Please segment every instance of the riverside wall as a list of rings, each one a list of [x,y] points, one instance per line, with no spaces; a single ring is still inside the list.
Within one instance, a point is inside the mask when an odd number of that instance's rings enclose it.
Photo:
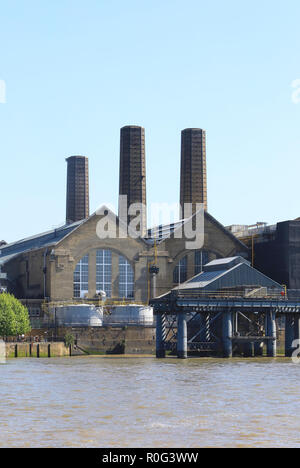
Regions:
[[[57,342],[53,343],[6,343],[6,358],[19,358],[30,357],[41,358],[58,357],[69,356],[70,352],[69,348],[65,346],[64,342]]]
[[[32,330],[30,335],[32,343],[14,342],[6,343],[6,358],[27,357],[37,357],[41,358],[83,355],[118,355],[127,354],[132,355],[143,354],[155,354],[155,339],[156,333],[154,327],[131,326],[110,327],[96,327],[74,328],[60,327],[55,330]],[[66,335],[72,335],[76,344],[70,348],[65,346],[64,339]]]

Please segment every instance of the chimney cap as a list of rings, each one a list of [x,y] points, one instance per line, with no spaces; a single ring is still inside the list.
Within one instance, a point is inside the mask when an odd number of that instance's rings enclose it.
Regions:
[[[88,157],[81,155],[73,155],[75,156],[71,156],[67,158],[66,157],[66,161],[67,161],[74,159],[84,159],[88,160]]]
[[[126,129],[144,129],[144,127],[136,125],[127,125],[123,127],[122,126],[121,130]]]
[[[186,132],[190,132],[192,131],[197,132],[201,131],[199,132],[206,132],[206,130],[199,128],[187,128],[181,131],[183,132],[181,133]]]

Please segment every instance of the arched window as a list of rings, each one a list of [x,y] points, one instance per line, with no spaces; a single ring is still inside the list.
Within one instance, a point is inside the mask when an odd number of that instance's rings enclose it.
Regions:
[[[119,297],[122,298],[134,298],[134,274],[133,269],[131,265],[126,258],[120,255],[119,258]]]
[[[209,254],[206,250],[195,251],[195,276],[203,271],[203,266],[207,264],[209,261]]]
[[[80,261],[77,265],[74,272],[73,288],[74,292],[74,298],[84,298],[87,293],[88,295],[89,271],[89,257],[90,256],[86,255]]]
[[[180,284],[185,282],[186,280],[187,282],[187,256],[185,256],[185,257],[181,259],[177,266],[175,267],[173,275],[173,280],[174,284]]]
[[[112,297],[112,254],[110,250],[97,250],[96,255],[96,292],[104,291],[109,299]]]

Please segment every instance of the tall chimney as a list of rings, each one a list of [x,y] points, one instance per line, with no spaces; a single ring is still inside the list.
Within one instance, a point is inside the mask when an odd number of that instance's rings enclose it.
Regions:
[[[137,203],[142,205],[141,214],[141,229],[142,235],[146,235],[147,225],[146,200],[146,173],[145,150],[145,129],[138,126],[126,126],[121,129],[120,148],[120,173],[119,196],[127,196],[127,223],[128,225],[135,216],[133,215],[128,215],[128,210],[131,205]],[[121,206],[119,204],[119,216],[124,218],[124,212],[122,217],[121,215]]]
[[[66,215],[66,223],[71,224],[78,221],[83,220],[89,217],[89,181],[88,158],[83,156],[72,156],[66,159],[68,167],[67,168],[67,192]]]
[[[181,174],[180,201],[183,218],[187,217],[187,213],[184,213],[184,204],[188,203],[192,204],[192,213],[194,214],[196,210],[196,204],[204,204],[205,211],[207,211],[207,183],[206,160],[206,132],[201,129],[186,129],[182,131],[181,138]]]

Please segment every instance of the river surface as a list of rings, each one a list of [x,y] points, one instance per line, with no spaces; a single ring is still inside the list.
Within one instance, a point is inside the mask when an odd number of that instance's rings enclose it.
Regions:
[[[6,364],[0,365],[0,447],[160,447],[164,448],[193,447],[300,447],[300,366],[284,359],[246,359],[240,360],[192,359],[185,361],[170,359],[162,361],[151,358],[123,358],[84,357],[80,358],[24,359],[8,360]]]

